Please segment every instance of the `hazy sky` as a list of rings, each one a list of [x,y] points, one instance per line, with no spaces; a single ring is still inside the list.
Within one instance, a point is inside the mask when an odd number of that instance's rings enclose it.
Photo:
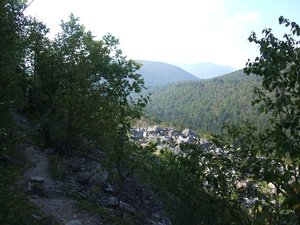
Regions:
[[[294,0],[166,0],[34,0],[26,12],[44,22],[51,30],[51,37],[60,31],[61,20],[67,21],[71,13],[80,18],[80,22],[99,39],[109,32],[120,40],[122,52],[132,59],[138,59],[178,63],[186,63],[209,62],[231,66],[237,69],[243,68],[248,58],[252,60],[260,54],[255,44],[250,44],[247,39],[253,30],[260,37],[263,28],[271,28],[280,39],[289,30],[283,26],[279,26],[278,19],[281,15],[300,24],[300,0]]]

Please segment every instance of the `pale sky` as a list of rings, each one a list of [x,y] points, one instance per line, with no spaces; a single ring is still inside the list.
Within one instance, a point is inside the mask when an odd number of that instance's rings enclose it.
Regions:
[[[250,44],[247,39],[253,30],[262,38],[261,30],[265,28],[272,28],[276,36],[281,37],[290,30],[283,26],[279,26],[278,19],[281,15],[300,24],[300,0],[294,0],[166,0],[39,0],[35,0],[25,12],[46,23],[51,30],[51,38],[59,31],[61,20],[67,21],[70,13],[80,18],[80,22],[99,39],[109,32],[121,41],[120,47],[128,58],[136,60],[149,60],[173,63],[189,63],[208,62],[231,66],[237,69],[243,68],[248,58],[252,60],[260,54],[255,44]]]

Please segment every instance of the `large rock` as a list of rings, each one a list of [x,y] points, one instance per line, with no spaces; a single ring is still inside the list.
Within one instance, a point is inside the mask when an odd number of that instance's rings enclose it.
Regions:
[[[93,216],[84,224],[87,225],[100,225],[102,221],[102,218],[100,214],[97,214]]]
[[[174,137],[180,135],[181,133],[179,130],[175,129],[170,129],[168,133],[168,135]]]
[[[108,176],[108,175],[107,171],[103,168],[101,164],[86,158],[74,158],[70,160],[70,164],[72,168],[74,178],[80,183],[87,184],[100,184],[106,180]]]
[[[180,144],[188,143],[189,144],[194,142],[195,140],[196,139],[192,136],[189,136],[185,138],[184,136],[179,136],[177,140],[177,143]]]
[[[80,222],[82,221],[77,220],[74,220],[70,221],[64,225],[84,225]]]
[[[163,128],[159,126],[155,126],[153,127],[149,127],[148,130],[149,133],[160,133],[162,130],[163,132]]]
[[[144,139],[143,138],[143,130],[138,129],[134,128],[131,128],[130,131],[130,135],[131,139],[136,140]]]
[[[192,137],[198,137],[199,139],[199,135],[194,131],[190,129],[185,129],[182,133],[183,136],[187,137],[191,136]]]
[[[65,193],[54,190],[50,190],[43,187],[34,186],[32,192],[33,194],[43,197],[53,199],[62,197],[64,194]]]
[[[120,201],[120,207],[121,209],[126,211],[132,214],[136,214],[136,209],[131,206],[130,204],[122,201]]]
[[[64,224],[60,218],[56,216],[52,215],[49,216],[44,220],[42,224],[45,225],[62,225]]]

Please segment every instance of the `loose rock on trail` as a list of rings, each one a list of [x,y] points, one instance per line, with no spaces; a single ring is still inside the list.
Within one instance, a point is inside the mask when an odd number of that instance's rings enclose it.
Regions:
[[[98,220],[95,221],[95,217],[93,217],[84,211],[79,211],[76,207],[76,201],[66,196],[64,191],[65,183],[55,180],[51,175],[49,171],[49,164],[48,159],[42,148],[36,145],[30,140],[29,135],[34,129],[29,120],[27,119],[21,114],[14,110],[12,113],[14,121],[22,129],[21,135],[24,136],[24,142],[19,144],[20,148],[22,148],[27,161],[31,166],[20,178],[18,183],[28,195],[28,200],[40,208],[41,212],[47,217],[44,222],[46,224],[69,224],[67,225],[75,224],[79,225],[82,224],[97,225],[102,223]]]

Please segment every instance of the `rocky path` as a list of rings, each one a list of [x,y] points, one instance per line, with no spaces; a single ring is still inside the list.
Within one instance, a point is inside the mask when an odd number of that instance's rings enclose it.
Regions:
[[[30,139],[26,137],[34,128],[26,118],[21,114],[16,111],[12,112],[14,120],[18,126],[22,129],[21,135],[25,136],[23,143],[20,143],[20,147],[24,150],[24,155],[31,166],[21,177],[19,183],[24,189],[25,192],[29,194],[27,199],[40,208],[42,213],[47,217],[44,224],[47,225],[88,225],[95,225],[102,224],[98,217],[91,217],[87,212],[79,211],[75,208],[76,203],[74,200],[67,197],[64,191],[65,183],[54,180],[49,172],[49,164],[46,152],[38,146],[35,145]]]
[[[105,157],[105,154],[96,149],[90,157],[85,157],[76,155],[64,159],[68,167],[68,174],[65,181],[58,181],[54,179],[50,172],[48,158],[53,157],[54,149],[45,149],[29,139],[38,134],[37,130],[24,115],[15,111],[11,111],[15,122],[22,129],[17,135],[20,141],[18,146],[23,150],[25,158],[30,166],[21,176],[18,183],[27,195],[29,201],[35,204],[46,218],[43,225],[92,225],[111,224],[110,222],[118,221],[117,224],[120,224],[120,220],[126,219],[130,223],[138,220],[139,224],[152,225],[172,225],[171,221],[167,218],[161,202],[153,200],[156,196],[154,192],[147,191],[133,176],[124,181],[121,192],[118,178],[110,178],[104,166],[96,159]],[[105,212],[102,216],[99,214],[91,215],[87,212],[77,209],[75,200],[69,197],[73,193],[88,200],[97,201]],[[110,212],[110,216],[106,215]]]

